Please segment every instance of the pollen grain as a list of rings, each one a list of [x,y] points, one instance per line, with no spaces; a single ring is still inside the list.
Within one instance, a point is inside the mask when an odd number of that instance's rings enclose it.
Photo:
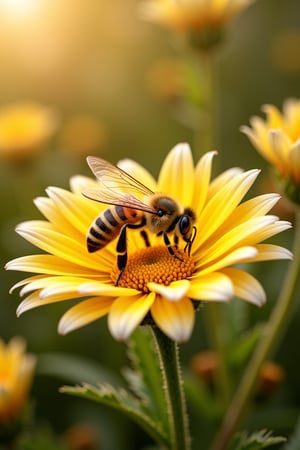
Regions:
[[[168,285],[172,282],[190,277],[194,271],[195,265],[193,258],[181,249],[175,249],[176,257],[171,255],[166,246],[158,246],[154,247],[148,247],[137,251],[133,254],[129,256],[126,267],[117,285],[121,287],[133,288],[141,291],[147,293],[149,292],[148,283],[153,282],[164,285]],[[115,266],[112,271],[111,277],[115,284],[119,276],[119,269]]]

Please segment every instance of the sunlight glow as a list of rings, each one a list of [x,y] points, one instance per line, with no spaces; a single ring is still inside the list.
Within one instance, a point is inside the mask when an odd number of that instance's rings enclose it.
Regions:
[[[35,15],[39,9],[41,1],[39,0],[0,0],[0,10],[2,15],[8,19],[13,20],[28,19]]]

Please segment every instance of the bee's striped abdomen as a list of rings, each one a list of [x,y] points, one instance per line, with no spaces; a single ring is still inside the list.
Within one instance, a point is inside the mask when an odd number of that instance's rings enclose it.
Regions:
[[[87,237],[87,248],[89,253],[91,253],[99,250],[105,246],[119,235],[120,230],[125,223],[132,223],[136,222],[140,219],[140,215],[134,210],[120,206],[111,206],[111,207],[102,212],[93,223],[90,228]]]

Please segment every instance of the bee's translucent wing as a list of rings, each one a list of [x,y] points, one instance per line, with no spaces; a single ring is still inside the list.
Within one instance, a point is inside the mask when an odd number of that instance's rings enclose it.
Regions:
[[[143,198],[152,196],[154,193],[147,187],[123,170],[107,161],[101,158],[89,156],[87,161],[92,171],[102,185],[97,188],[90,188],[83,191],[83,195],[93,200],[109,204],[117,205],[140,210],[151,213],[156,214],[156,210],[137,196],[142,196]]]
[[[94,174],[105,188],[109,190],[117,191],[123,193],[130,193],[134,195],[138,195],[149,196],[153,195],[153,191],[152,191],[147,187],[139,181],[123,170],[115,165],[101,158],[90,156],[87,159],[88,164]]]

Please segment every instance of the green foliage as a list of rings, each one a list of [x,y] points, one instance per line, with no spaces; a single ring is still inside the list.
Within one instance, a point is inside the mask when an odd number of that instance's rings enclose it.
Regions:
[[[43,353],[38,356],[38,362],[36,371],[38,375],[47,375],[60,378],[70,382],[79,383],[84,381],[92,384],[102,382],[110,383],[113,385],[122,385],[122,378],[120,377],[114,372],[96,362],[80,356],[63,353],[56,353]]]
[[[294,432],[289,441],[284,447],[283,450],[299,450],[300,446],[300,419],[299,419],[296,425]]]
[[[188,403],[190,405],[193,407],[198,415],[209,419],[215,421],[221,417],[223,412],[222,405],[220,404],[220,400],[216,397],[207,384],[201,380],[194,377],[189,374],[185,374],[184,379],[184,383],[185,391]]]
[[[128,343],[128,356],[131,363],[131,368],[124,371],[124,375],[132,390],[139,397],[146,403],[151,416],[158,418],[163,422],[166,416],[166,404],[162,389],[162,377],[158,358],[153,346],[153,340],[152,336],[146,328],[140,327],[132,336]],[[165,422],[164,424],[165,428],[167,425]]]
[[[73,387],[65,386],[61,388],[61,392],[67,393],[95,401],[113,408],[123,413],[140,425],[150,436],[164,448],[167,448],[168,438],[168,428],[166,418],[166,407],[163,382],[156,353],[153,344],[151,335],[142,328],[136,331],[131,339],[128,352],[132,367],[125,370],[124,374],[130,389],[116,388],[107,383],[97,383],[97,386],[86,383]]]
[[[272,436],[272,432],[265,430],[261,430],[252,433],[250,436],[245,433],[239,433],[234,437],[229,450],[259,450],[278,444],[285,442],[287,440],[283,437],[278,437]]]
[[[51,431],[45,428],[37,431],[37,432],[25,434],[20,438],[14,448],[17,450],[66,450],[66,447],[60,442],[58,438],[53,435]],[[2,450],[8,450],[6,448]],[[0,450],[2,449],[0,446]]]

